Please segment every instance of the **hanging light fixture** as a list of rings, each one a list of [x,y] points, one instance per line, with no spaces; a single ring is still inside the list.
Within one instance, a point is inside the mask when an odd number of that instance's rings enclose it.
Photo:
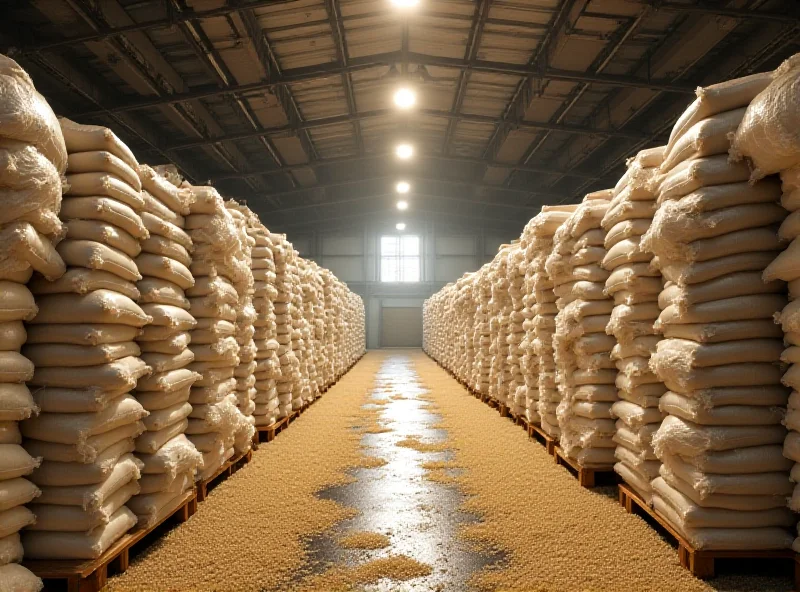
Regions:
[[[403,211],[407,210],[409,206],[408,202],[403,200],[399,201],[398,201],[396,205],[398,210]]]
[[[395,91],[393,98],[394,103],[397,108],[403,110],[411,109],[416,103],[416,93],[411,89],[407,87],[402,87]]]
[[[396,146],[395,153],[397,157],[403,160],[408,160],[413,156],[414,150],[412,145],[403,143]]]
[[[401,194],[405,194],[409,192],[410,190],[410,184],[405,181],[401,181],[396,184],[396,189],[397,193]]]
[[[396,230],[401,231],[405,230],[406,226],[406,224],[402,222],[398,223],[395,225]]]

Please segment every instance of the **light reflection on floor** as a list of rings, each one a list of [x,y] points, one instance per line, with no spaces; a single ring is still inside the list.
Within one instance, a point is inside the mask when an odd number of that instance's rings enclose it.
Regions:
[[[362,442],[366,454],[383,458],[388,464],[378,468],[354,470],[357,482],[323,491],[321,497],[335,500],[359,510],[358,516],[339,525],[332,531],[312,541],[312,571],[319,572],[332,564],[355,564],[381,557],[404,554],[432,567],[433,575],[408,582],[386,582],[363,589],[371,591],[463,591],[468,589],[467,581],[471,575],[485,565],[500,559],[471,552],[457,536],[459,525],[475,518],[458,510],[464,498],[454,487],[425,480],[423,462],[451,459],[450,452],[425,453],[395,445],[398,441],[414,436],[425,442],[441,442],[447,437],[445,431],[432,427],[440,417],[428,410],[428,403],[418,398],[426,392],[419,384],[417,375],[408,356],[399,352],[388,357],[378,373],[373,399],[388,402],[379,414],[379,425],[391,428],[390,432],[363,435]],[[388,548],[377,550],[345,550],[338,546],[337,539],[344,534],[355,531],[370,531],[387,535],[392,543]]]

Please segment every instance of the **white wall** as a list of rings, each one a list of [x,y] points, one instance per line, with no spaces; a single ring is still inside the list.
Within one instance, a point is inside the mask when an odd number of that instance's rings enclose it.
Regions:
[[[438,225],[431,222],[410,223],[404,233],[420,235],[422,252],[422,281],[414,284],[392,284],[380,282],[379,252],[380,236],[397,233],[393,226],[373,220],[356,226],[325,232],[302,233],[294,232],[289,234],[289,239],[303,256],[329,269],[364,299],[367,319],[367,343],[370,348],[379,348],[381,309],[385,307],[422,306],[423,301],[448,283],[456,280],[466,272],[473,271],[492,259],[500,245],[518,237],[518,232],[509,231],[505,237],[497,230]]]

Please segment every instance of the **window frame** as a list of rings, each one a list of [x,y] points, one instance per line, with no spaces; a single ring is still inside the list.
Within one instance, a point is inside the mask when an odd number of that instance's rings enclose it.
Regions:
[[[413,284],[422,282],[422,265],[423,261],[422,244],[422,236],[414,234],[381,234],[378,238],[378,275],[380,283],[393,284]],[[408,270],[404,267],[404,263],[410,260],[416,260],[416,275],[415,279],[404,279],[404,271]],[[395,261],[395,272],[392,279],[385,279],[384,275],[384,261]],[[412,250],[417,254],[411,255],[404,254],[408,247],[404,248],[404,240],[415,239],[415,246]],[[392,250],[396,251],[396,254],[384,254],[384,241],[390,238],[393,242]]]

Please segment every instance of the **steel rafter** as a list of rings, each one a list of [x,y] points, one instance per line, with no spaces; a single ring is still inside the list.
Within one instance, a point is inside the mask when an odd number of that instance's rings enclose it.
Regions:
[[[295,82],[339,76],[343,74],[380,66],[411,63],[459,69],[469,72],[487,72],[573,82],[583,82],[607,86],[637,88],[684,94],[694,94],[694,87],[689,84],[677,84],[669,81],[649,80],[628,76],[595,74],[559,69],[479,60],[467,61],[461,59],[427,55],[401,51],[352,59],[346,67],[335,64],[325,64],[285,70],[279,75],[268,80],[249,84],[233,85],[227,88],[211,87],[196,89],[153,99],[138,100],[123,104],[104,107],[107,111],[116,112],[130,111],[200,99],[222,96],[233,93],[259,92]],[[97,115],[97,111],[81,113],[82,118]]]
[[[326,7],[333,36],[337,51],[337,58],[339,63],[342,68],[348,68],[348,51],[346,37],[342,17],[337,0],[325,0]],[[357,114],[357,110],[351,76],[349,72],[343,71],[341,75],[342,83],[345,90],[348,113],[351,117]],[[353,123],[353,131],[355,136],[358,155],[364,153],[364,144],[359,121],[355,120]]]
[[[409,180],[442,184],[503,193],[511,193],[519,195],[540,195],[547,198],[560,199],[564,196],[553,192],[548,192],[506,187],[473,182],[461,181],[439,177],[428,177],[417,174],[404,175]],[[279,198],[312,193],[317,190],[355,185],[396,179],[396,175],[382,175],[373,177],[367,177],[324,183],[285,191],[266,193],[266,197]]]
[[[482,39],[483,32],[491,6],[491,0],[477,0],[476,6],[464,56],[465,61],[474,61],[477,57]],[[469,71],[460,71],[457,88],[451,111],[454,115],[458,116],[462,107],[471,74]],[[453,135],[458,124],[458,119],[454,118],[449,120],[442,147],[442,154],[448,154]]]
[[[419,156],[428,161],[435,161],[482,166],[488,166],[544,174],[561,174],[578,178],[596,180],[597,178],[594,174],[583,171],[522,164],[518,163],[491,161],[487,162],[484,159],[432,153],[427,153]],[[220,181],[230,179],[242,178],[255,175],[262,176],[277,174],[282,174],[288,171],[310,168],[314,169],[347,164],[363,163],[374,160],[389,158],[395,156],[390,152],[383,152],[363,155],[325,159],[319,159],[309,164],[284,165],[281,169],[269,169],[246,171],[239,173],[225,173],[212,176],[212,181]]]

